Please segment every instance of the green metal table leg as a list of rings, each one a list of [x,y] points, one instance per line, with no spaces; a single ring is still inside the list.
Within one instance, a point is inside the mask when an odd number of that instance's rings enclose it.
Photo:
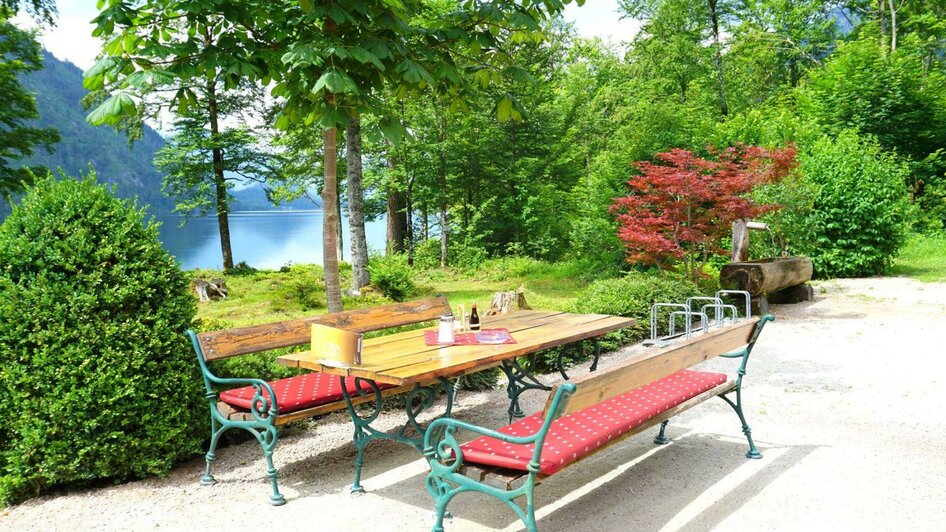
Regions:
[[[589,371],[592,372],[596,371],[600,357],[601,353],[600,343],[598,338],[593,339],[594,357],[593,362],[590,367]]]
[[[354,378],[357,396],[362,397],[372,394],[375,399],[361,404],[363,414],[357,411],[345,382],[346,377],[340,377],[342,389],[348,412],[353,422],[354,428],[353,441],[356,448],[356,457],[354,463],[354,479],[351,488],[352,494],[366,491],[360,482],[365,449],[370,442],[377,439],[388,439],[407,444],[422,452],[425,428],[417,419],[420,414],[432,406],[440,392],[444,392],[446,399],[446,406],[443,414],[437,417],[449,416],[452,410],[454,394],[451,382],[445,378],[438,379],[439,386],[426,386],[416,385],[407,394],[405,409],[407,420],[403,426],[394,432],[384,432],[370,426],[378,417],[383,409],[384,403],[380,388],[373,380],[368,379]]]
[[[520,394],[527,390],[537,389],[547,391],[552,388],[540,382],[532,373],[532,369],[535,365],[535,353],[529,356],[529,363],[528,367],[523,367],[520,363],[518,359],[509,359],[502,361],[501,368],[507,378],[507,395],[510,400],[510,405],[508,409],[510,423],[515,418],[521,418],[525,415],[520,406],[518,400]]]

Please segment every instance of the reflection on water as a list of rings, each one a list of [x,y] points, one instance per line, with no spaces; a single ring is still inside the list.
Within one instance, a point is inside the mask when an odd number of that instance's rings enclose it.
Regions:
[[[295,211],[255,211],[232,213],[229,218],[234,264],[244,261],[251,266],[264,269],[276,269],[289,262],[298,263],[322,263],[322,211]],[[165,248],[174,255],[185,269],[222,267],[219,234],[215,216],[191,218],[184,227],[179,227],[182,217],[171,215],[156,217],[161,222],[160,236]],[[381,219],[366,224],[366,234],[369,250],[383,251],[385,244],[385,221]],[[350,259],[350,245],[347,218],[343,218],[343,225],[346,260]]]

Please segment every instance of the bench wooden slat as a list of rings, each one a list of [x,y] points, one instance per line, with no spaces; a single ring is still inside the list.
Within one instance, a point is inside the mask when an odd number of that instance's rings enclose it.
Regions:
[[[366,332],[438,319],[441,315],[453,314],[445,297],[436,297],[429,299],[400,303],[378,307],[366,308],[299,319],[247,327],[200,333],[198,337],[204,357],[207,361],[234,356],[305,344],[309,342],[311,337],[311,325],[316,323],[344,329],[355,332]]]
[[[615,368],[581,376],[570,381],[576,386],[576,390],[568,400],[561,414],[566,415],[601,402],[717,356],[746,346],[756,326],[759,322],[759,318],[753,318],[736,324],[714,329],[678,344],[667,347],[654,352],[646,352]],[[554,386],[546,405],[546,414],[557,389],[561,384]]]

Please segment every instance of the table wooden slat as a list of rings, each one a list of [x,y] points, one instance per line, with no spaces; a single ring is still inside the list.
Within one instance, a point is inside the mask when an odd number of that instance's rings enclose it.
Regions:
[[[309,350],[279,357],[277,361],[281,364],[339,375],[368,378],[380,383],[403,385],[426,381],[439,377],[450,377],[498,365],[503,360],[532,353],[536,351],[598,336],[636,324],[634,319],[597,314],[577,314],[522,311],[483,321],[490,326],[508,328],[518,343],[512,344],[461,346],[426,346],[422,331],[411,331],[390,336],[397,338],[380,337],[366,340],[363,352],[363,363],[358,366],[343,368],[324,366],[318,363],[319,356]]]

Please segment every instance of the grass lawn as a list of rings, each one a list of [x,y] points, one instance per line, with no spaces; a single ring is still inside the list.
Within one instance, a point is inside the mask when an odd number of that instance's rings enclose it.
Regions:
[[[891,274],[905,276],[928,282],[946,282],[946,235],[913,235],[909,240],[896,259],[891,269]]]
[[[439,294],[445,295],[454,307],[462,303],[468,311],[474,301],[483,312],[489,307],[493,293],[524,286],[527,301],[532,308],[544,310],[568,310],[581,292],[592,280],[580,265],[573,263],[549,263],[523,258],[514,257],[487,261],[481,268],[471,272],[450,269],[444,270],[414,271],[414,280],[418,287],[409,299],[418,299]],[[204,320],[213,320],[212,329],[244,326],[326,313],[324,288],[321,278],[321,268],[317,266],[296,266],[288,271],[267,271],[225,276],[220,271],[196,270],[192,272],[194,278],[225,277],[231,295],[228,299],[199,305],[198,317]],[[377,293],[370,293],[361,297],[344,298],[345,309],[380,305],[392,302]],[[346,264],[341,271],[343,289],[351,284],[351,270]]]

